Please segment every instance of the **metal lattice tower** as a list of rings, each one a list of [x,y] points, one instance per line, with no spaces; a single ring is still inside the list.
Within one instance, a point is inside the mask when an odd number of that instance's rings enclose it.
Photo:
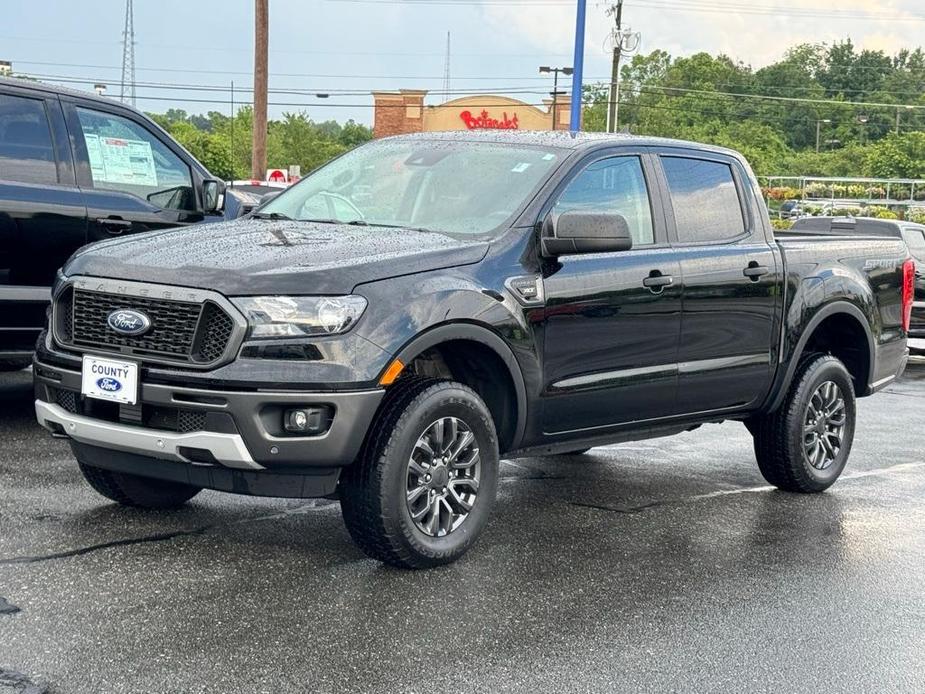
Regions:
[[[447,32],[446,51],[443,84],[444,101],[449,100],[450,86],[451,47],[451,37],[450,32]]]
[[[126,0],[125,20],[123,34],[123,48],[121,82],[120,98],[122,102],[128,101],[132,106],[136,106],[135,69],[135,41],[133,19],[133,0]]]

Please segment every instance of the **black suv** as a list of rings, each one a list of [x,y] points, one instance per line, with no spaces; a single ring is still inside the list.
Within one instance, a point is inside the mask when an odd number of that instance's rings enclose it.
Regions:
[[[107,98],[26,80],[0,78],[0,370],[19,369],[29,364],[37,337],[43,325],[55,272],[79,247],[94,241],[132,233],[205,221],[220,207],[222,186],[200,163],[148,117],[137,110]]]

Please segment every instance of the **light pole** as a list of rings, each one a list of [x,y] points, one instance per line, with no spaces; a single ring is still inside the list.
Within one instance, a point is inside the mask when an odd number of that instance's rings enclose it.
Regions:
[[[573,68],[569,67],[557,67],[541,66],[538,71],[542,74],[554,74],[554,88],[552,94],[552,129],[557,130],[558,113],[557,110],[557,98],[559,94],[558,85],[559,72],[567,76],[573,74]]]
[[[901,108],[905,108],[908,112],[909,111],[913,110],[913,106],[907,105],[903,107],[897,107],[896,114],[895,132],[898,136],[900,134],[901,122]]]
[[[831,119],[818,119],[816,122],[816,145],[815,149],[816,153],[820,153],[821,124],[824,123],[828,124],[831,123]]]

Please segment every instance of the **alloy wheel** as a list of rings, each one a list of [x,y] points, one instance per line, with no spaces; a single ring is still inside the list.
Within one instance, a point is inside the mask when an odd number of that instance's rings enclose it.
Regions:
[[[839,386],[834,381],[825,381],[817,387],[809,401],[804,417],[803,428],[803,446],[805,459],[814,468],[820,471],[828,469],[835,461],[843,445],[847,416],[846,402]]]
[[[456,417],[448,416],[436,420],[425,429],[416,442],[408,462],[406,497],[408,510],[417,528],[429,536],[440,537],[451,533],[463,523],[472,511],[478,494],[481,463],[476,437],[466,423]]]

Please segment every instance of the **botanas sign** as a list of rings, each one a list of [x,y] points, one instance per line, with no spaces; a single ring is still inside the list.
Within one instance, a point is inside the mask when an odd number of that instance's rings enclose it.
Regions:
[[[483,110],[477,117],[467,110],[460,113],[460,117],[466,125],[467,129],[519,129],[519,123],[516,113],[509,118],[506,110],[500,119],[492,118],[486,110]]]

